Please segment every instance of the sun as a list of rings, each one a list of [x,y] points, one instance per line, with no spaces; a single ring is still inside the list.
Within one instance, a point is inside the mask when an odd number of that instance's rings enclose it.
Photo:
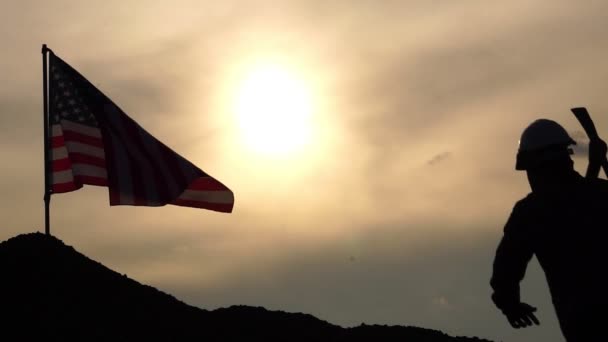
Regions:
[[[235,97],[234,110],[243,140],[247,147],[259,153],[270,155],[282,155],[296,152],[306,146],[311,140],[311,118],[313,105],[309,86],[292,70],[277,64],[259,65],[253,68],[243,77]]]

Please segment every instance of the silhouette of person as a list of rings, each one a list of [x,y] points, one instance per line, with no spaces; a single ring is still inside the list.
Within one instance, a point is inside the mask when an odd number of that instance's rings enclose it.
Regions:
[[[515,170],[525,170],[532,191],[527,196],[516,203],[504,228],[504,234],[497,248],[490,285],[493,289],[492,299],[514,328],[523,328],[540,324],[534,313],[536,308],[520,301],[520,282],[524,277],[528,262],[535,255],[544,271],[561,329],[566,341],[608,341],[608,333],[603,326],[608,320],[608,299],[605,294],[608,287],[606,272],[608,256],[608,181],[595,178],[584,178],[574,170],[569,146],[576,143],[559,123],[541,118],[529,125],[521,135]],[[590,166],[599,164],[606,156],[606,144],[600,140],[590,143]]]

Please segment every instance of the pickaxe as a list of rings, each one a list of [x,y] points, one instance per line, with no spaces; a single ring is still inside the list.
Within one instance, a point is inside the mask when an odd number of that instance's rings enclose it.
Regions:
[[[574,114],[583,127],[590,141],[589,146],[589,164],[587,169],[586,178],[597,178],[601,167],[608,178],[608,160],[606,156],[607,150],[607,145],[599,136],[590,115],[585,107],[578,107],[571,109]]]

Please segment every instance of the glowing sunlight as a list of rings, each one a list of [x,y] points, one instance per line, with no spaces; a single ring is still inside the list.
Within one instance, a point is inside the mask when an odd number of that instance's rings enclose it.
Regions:
[[[254,67],[246,74],[238,86],[234,104],[234,110],[244,143],[250,148],[257,153],[273,155],[282,155],[288,153],[293,153],[301,149],[310,141],[312,132],[311,118],[313,105],[309,87],[292,71],[280,65],[273,64]]]

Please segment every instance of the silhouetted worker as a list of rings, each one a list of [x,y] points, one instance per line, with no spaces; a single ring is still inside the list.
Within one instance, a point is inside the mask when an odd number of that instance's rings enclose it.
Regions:
[[[541,118],[528,126],[521,136],[516,165],[516,170],[525,170],[532,192],[516,203],[504,228],[504,235],[496,251],[491,282],[493,290],[492,298],[497,307],[503,311],[512,327],[520,328],[540,323],[534,314],[536,308],[520,301],[519,283],[524,277],[528,262],[535,254],[544,271],[562,332],[568,341],[608,341],[608,284],[607,280],[608,252],[608,180],[584,178],[574,170],[569,146],[576,143],[557,122]],[[590,145],[590,163],[598,163],[606,154],[606,144],[601,141]]]

